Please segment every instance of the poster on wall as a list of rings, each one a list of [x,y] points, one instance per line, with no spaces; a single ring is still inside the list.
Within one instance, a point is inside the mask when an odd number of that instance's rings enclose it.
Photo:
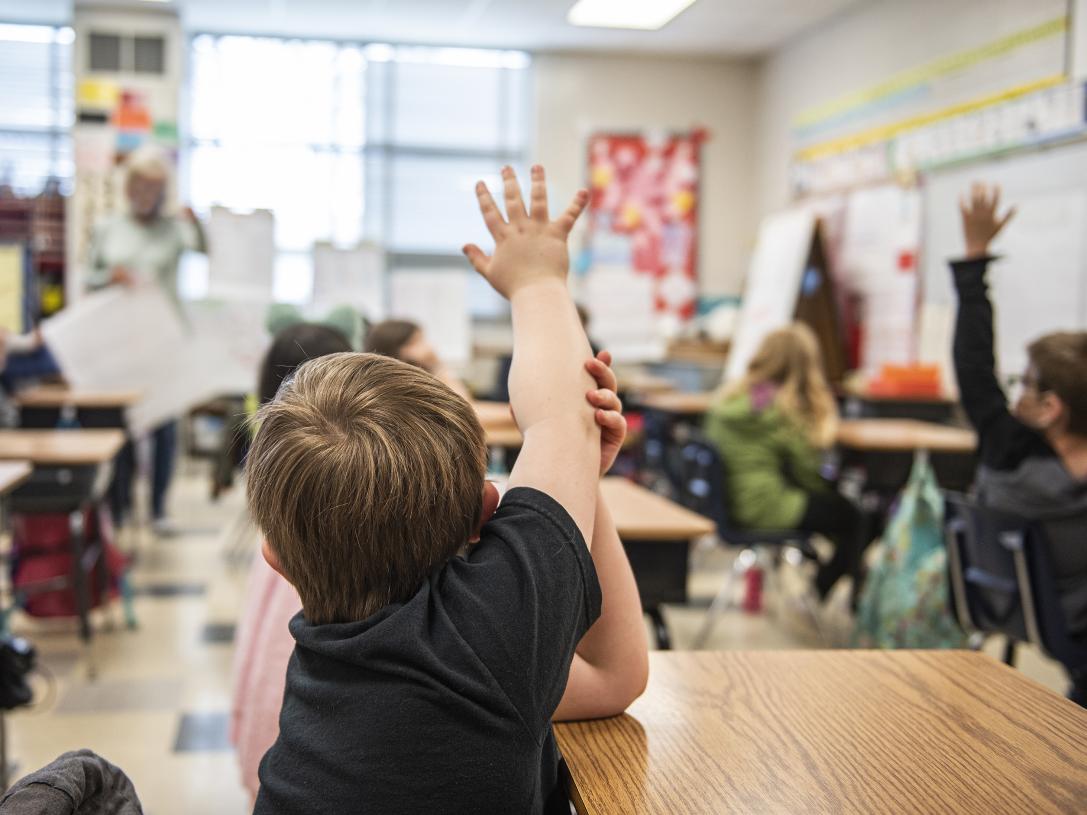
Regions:
[[[663,354],[664,341],[696,314],[698,288],[697,271],[697,227],[700,169],[700,148],[706,134],[701,129],[679,134],[596,134],[589,139],[588,150],[591,195],[587,215],[586,252],[594,335],[622,358],[651,358]],[[613,283],[620,271],[627,279],[626,291],[604,295],[606,287],[593,286],[593,274],[606,274]],[[631,310],[626,294],[631,291],[647,301],[641,308]],[[658,337],[655,349],[647,347],[645,337]],[[631,336],[641,338],[634,346],[626,347]],[[622,315],[616,311],[619,303],[625,303]],[[630,325],[633,314],[641,324]]]

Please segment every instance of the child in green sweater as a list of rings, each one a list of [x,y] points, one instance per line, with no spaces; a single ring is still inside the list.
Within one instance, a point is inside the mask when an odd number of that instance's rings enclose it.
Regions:
[[[739,526],[751,529],[794,529],[821,534],[834,544],[834,556],[819,567],[815,589],[824,600],[839,578],[856,570],[863,547],[861,517],[858,509],[821,477],[819,470],[821,452],[833,443],[838,417],[835,402],[822,370],[817,341],[810,329],[801,324],[793,324],[768,335],[751,361],[744,377],[728,386],[707,415],[705,432],[719,450],[728,475],[730,515]]]

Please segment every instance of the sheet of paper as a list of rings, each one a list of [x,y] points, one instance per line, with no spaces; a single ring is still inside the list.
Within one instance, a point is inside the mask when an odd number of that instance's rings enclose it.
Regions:
[[[471,355],[471,322],[468,300],[468,273],[458,267],[448,269],[398,270],[390,275],[390,318],[411,320],[423,328],[438,355],[445,363],[458,364],[469,362]]]
[[[204,350],[195,343],[179,312],[156,285],[133,290],[114,287],[90,294],[41,324],[43,336],[66,378],[74,387],[93,390],[137,390],[143,394],[142,399],[128,410],[129,428],[137,435],[148,431],[164,421],[178,417],[193,405],[216,395],[215,366],[209,365]]]
[[[767,334],[791,321],[794,314],[801,281],[813,240],[815,217],[812,212],[802,209],[794,209],[768,216],[761,224],[755,252],[750,265],[737,329],[726,366],[726,378],[730,380],[742,376],[751,358]]]
[[[583,298],[590,315],[589,333],[596,342],[611,352],[616,362],[629,363],[656,361],[663,359],[667,347],[660,323],[662,317],[654,307],[654,281],[651,275],[638,272],[629,266],[596,264],[586,275],[583,285]]]
[[[383,249],[375,244],[365,244],[346,249],[322,242],[314,245],[314,265],[313,304],[323,308],[330,308],[345,304],[352,306],[373,323],[386,319],[385,254]]]
[[[24,329],[24,303],[25,293],[24,288],[26,252],[22,244],[0,244],[0,328],[16,334],[22,333]]]
[[[195,347],[203,366],[210,370],[209,385],[219,394],[244,395],[255,391],[259,368],[271,340],[265,325],[268,304],[257,301],[227,300],[209,300],[190,301],[185,307],[188,325],[193,334]]]
[[[213,207],[207,229],[209,265],[209,298],[272,301],[275,257],[274,216],[269,210],[259,210],[249,213],[237,213],[221,207]]]

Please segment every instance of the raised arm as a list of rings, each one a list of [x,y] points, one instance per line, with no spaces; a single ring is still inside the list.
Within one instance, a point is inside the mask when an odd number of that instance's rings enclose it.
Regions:
[[[497,246],[489,258],[475,244],[463,249],[475,269],[511,304],[514,339],[513,361],[509,378],[510,402],[525,440],[510,477],[509,487],[532,486],[551,496],[568,511],[587,543],[592,540],[601,437],[584,394],[594,384],[582,364],[592,353],[567,287],[568,257],[566,238],[587,200],[587,193],[581,190],[564,213],[553,222],[549,217],[543,168],[533,166],[530,208],[527,212],[512,168],[502,168],[507,218],[503,218],[485,184],[480,182],[476,189],[483,218]]]
[[[648,645],[639,592],[627,557],[609,510],[598,490],[592,549],[592,557],[600,584],[603,601],[601,615],[578,643],[563,696],[553,716],[553,720],[572,720],[606,717],[620,714],[644,691],[648,678]],[[602,429],[601,475],[609,470],[626,435],[626,424],[621,412],[621,404],[615,392],[616,383],[607,352],[602,352],[587,365],[599,388],[588,394],[589,401],[597,409],[596,418]]]

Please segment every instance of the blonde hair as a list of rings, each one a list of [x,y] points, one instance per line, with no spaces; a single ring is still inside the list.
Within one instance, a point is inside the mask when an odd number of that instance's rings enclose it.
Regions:
[[[125,162],[125,176],[126,182],[134,176],[138,175],[144,178],[169,181],[171,176],[171,165],[162,149],[152,145],[144,145],[131,152]]]
[[[306,620],[315,624],[362,620],[391,603],[408,601],[434,568],[446,562],[467,543],[479,522],[487,457],[483,430],[471,405],[426,371],[388,357],[359,353],[335,353],[306,362],[284,383],[275,399],[257,413],[258,430],[247,458],[248,505],[284,572],[301,597]]]
[[[722,397],[726,398],[742,393],[749,393],[753,387],[763,384],[773,384],[776,388],[774,404],[781,413],[797,424],[814,446],[822,448],[830,446],[834,439],[838,420],[837,406],[823,370],[820,351],[816,337],[809,327],[800,323],[793,323],[767,335],[751,360],[744,377],[724,387]]]

